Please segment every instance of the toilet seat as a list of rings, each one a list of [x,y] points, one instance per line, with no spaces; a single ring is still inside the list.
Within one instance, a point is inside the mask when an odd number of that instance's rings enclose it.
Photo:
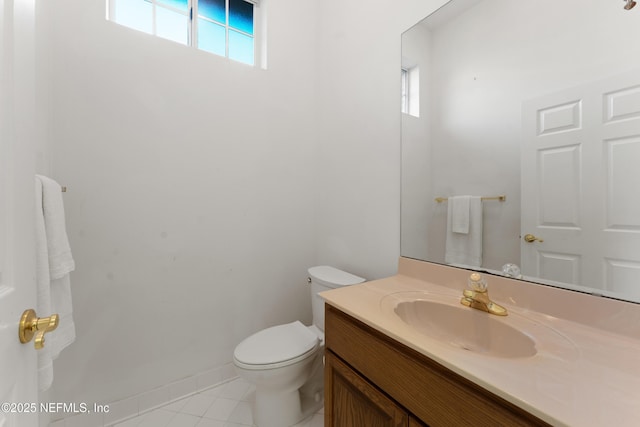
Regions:
[[[306,328],[311,332],[316,335],[319,341],[319,345],[322,346],[324,345],[324,332],[321,330],[315,325],[311,325]]]
[[[237,366],[244,369],[257,370],[274,369],[299,362],[314,354],[319,345],[318,335],[311,331],[299,321],[267,328],[248,337],[237,346],[234,352],[234,361]]]

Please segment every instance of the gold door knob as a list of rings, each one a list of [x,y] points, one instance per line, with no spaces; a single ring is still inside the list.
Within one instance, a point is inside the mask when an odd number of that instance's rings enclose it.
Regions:
[[[531,234],[527,234],[524,236],[524,240],[528,243],[531,243],[537,241],[541,243],[545,241]]]
[[[45,333],[55,330],[57,327],[59,322],[59,318],[58,314],[54,314],[49,317],[42,318],[38,318],[35,311],[32,309],[27,309],[22,315],[19,326],[19,338],[21,343],[27,343],[31,341],[35,335],[34,347],[37,349],[43,348],[45,341],[44,337]]]

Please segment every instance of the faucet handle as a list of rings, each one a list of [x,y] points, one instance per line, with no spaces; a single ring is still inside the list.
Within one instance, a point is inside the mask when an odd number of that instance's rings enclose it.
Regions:
[[[502,272],[505,277],[518,278],[522,278],[521,270],[520,269],[518,265],[511,263],[507,263],[502,266]]]
[[[484,279],[480,273],[474,272],[469,276],[468,283],[468,288],[474,291],[479,292],[486,292],[488,287],[487,281]]]

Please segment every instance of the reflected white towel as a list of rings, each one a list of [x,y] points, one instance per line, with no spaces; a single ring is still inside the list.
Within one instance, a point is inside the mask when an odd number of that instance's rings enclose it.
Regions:
[[[453,231],[453,217],[454,203],[451,203],[453,198],[449,198],[448,203],[448,214],[446,238],[446,242],[445,263],[473,267],[480,267],[482,263],[482,233],[483,229],[482,206],[481,197],[469,197],[468,226],[468,232],[465,234]]]
[[[69,273],[75,269],[75,265],[71,252],[66,232],[61,186],[53,180],[43,176],[37,175],[35,181],[36,205],[36,276],[38,301],[36,310],[39,316],[45,317],[57,312],[59,316],[59,324],[57,329],[46,336],[46,345],[38,352],[39,374],[39,391],[45,391],[50,387],[53,379],[53,369],[52,362],[64,348],[75,340],[75,328],[72,315],[72,306]]]
[[[470,202],[471,196],[456,196],[448,199],[448,206],[451,210],[451,227],[453,232],[458,233],[467,234],[469,233],[470,215]]]

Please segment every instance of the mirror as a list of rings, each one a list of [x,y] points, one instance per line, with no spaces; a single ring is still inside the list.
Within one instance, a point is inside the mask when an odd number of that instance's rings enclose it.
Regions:
[[[640,303],[640,157],[640,8],[625,10],[626,1],[579,0],[520,2],[509,0],[453,0],[402,34],[402,181],[401,256],[501,274],[506,263],[518,264],[521,274],[512,269],[508,274],[526,280]],[[456,258],[455,250],[462,243],[462,251],[480,257]],[[453,231],[461,219],[463,228]]]

